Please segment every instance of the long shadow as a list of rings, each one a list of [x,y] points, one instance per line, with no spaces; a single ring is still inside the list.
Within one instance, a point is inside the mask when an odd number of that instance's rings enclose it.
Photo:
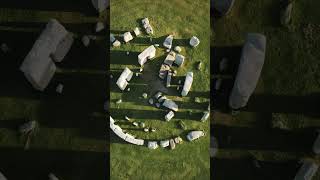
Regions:
[[[63,23],[60,21],[60,17],[50,17],[50,18],[54,18],[61,22],[64,27],[70,32],[77,33],[83,35],[93,34],[98,35],[105,35],[107,28],[97,33],[96,31],[95,33],[95,23],[82,23],[84,22],[78,23]],[[0,26],[3,26],[13,28],[29,28],[42,30],[38,32],[40,33],[44,29],[49,19],[48,20],[47,22],[2,22],[1,21]]]
[[[27,121],[28,121],[28,119],[20,118],[16,119],[1,119],[0,122],[0,128],[4,128],[13,130],[17,130],[19,126],[20,125]]]
[[[158,44],[162,46],[163,43],[168,35],[162,35],[164,36],[156,37],[144,37],[140,36],[136,37],[136,36],[128,43],[132,44],[147,45],[155,44]],[[189,44],[189,40],[191,39],[183,38],[174,38],[173,41],[172,46],[186,46],[184,47],[190,46]],[[123,34],[129,31],[119,30],[110,30],[110,32],[116,34],[115,36],[116,38],[117,39],[122,41],[123,38],[118,35]],[[146,35],[143,28],[141,28],[142,34]],[[131,31],[130,31],[131,33],[133,32]]]
[[[257,161],[260,167],[255,167],[253,160],[249,158],[247,159],[218,159],[214,158],[216,159],[211,159],[212,178],[215,179],[232,180],[241,178],[242,179],[266,180],[290,180],[294,179],[294,177],[299,168],[299,164],[295,161],[279,162]]]
[[[151,120],[149,119],[155,120],[164,121],[164,117],[167,113],[169,110],[163,108],[163,111],[142,110],[125,109],[121,108],[117,109],[118,108],[111,108],[110,111],[111,115],[116,119],[122,119],[126,116],[131,117],[135,119],[142,119]],[[201,118],[203,114],[202,113],[198,113],[192,112],[193,113],[185,112],[176,112],[174,118],[179,119],[190,120],[199,121]]]
[[[295,113],[304,114],[308,116],[315,117],[319,117],[320,113],[318,109],[318,104],[320,100],[320,93],[315,93],[304,96],[290,96],[282,95],[260,94],[253,94],[250,99],[247,106],[243,109],[244,111],[257,112],[264,112],[285,113]]]
[[[57,66],[68,69],[73,69],[77,70],[78,69],[99,70],[106,71],[108,64],[108,59],[106,47],[106,39],[102,39],[104,40],[96,41],[91,41],[89,47],[85,47],[80,40],[75,40],[73,45],[63,61],[61,63],[57,64]]]
[[[126,51],[116,50],[111,50],[110,53],[110,64],[128,65],[134,65],[141,66],[138,63],[138,55],[142,52],[130,52],[130,54],[129,55],[125,54],[127,53]]]
[[[105,79],[103,75],[90,76],[73,74],[71,75],[56,76],[47,89],[47,93],[41,96],[40,103],[41,101],[41,107],[39,110],[39,114],[40,124],[41,124],[47,127],[56,128],[78,128],[81,135],[88,137],[101,139],[105,139],[105,117],[94,114],[104,114],[103,106],[107,91]],[[55,92],[55,88],[58,83],[64,83],[64,89],[63,94],[60,95]]]
[[[27,151],[22,150],[13,148],[0,148],[0,160],[1,158],[0,166],[1,172],[9,179],[20,179],[33,180],[48,179],[48,174],[53,173],[61,179],[77,180],[100,179],[107,179],[109,176],[109,155],[104,152],[99,152],[71,151],[45,150],[41,149],[31,149]]]
[[[256,128],[236,127],[230,127],[218,125],[215,125],[213,130],[211,130],[219,143],[220,148],[233,149],[258,150],[270,150],[286,152],[301,152],[310,153],[315,139],[317,135],[316,131],[313,129],[305,129],[293,131],[289,131],[277,129]]]
[[[18,0],[2,0],[0,3],[0,7],[3,8],[21,9],[30,10],[52,11],[80,12],[88,16],[98,16],[98,13],[91,3],[91,1],[85,0],[72,1],[56,0],[49,0],[45,1],[37,0],[22,1]]]

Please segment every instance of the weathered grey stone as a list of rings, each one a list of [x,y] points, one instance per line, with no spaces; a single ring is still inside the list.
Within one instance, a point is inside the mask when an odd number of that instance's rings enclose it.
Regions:
[[[95,30],[96,32],[100,32],[101,31],[105,28],[104,23],[101,22],[97,22]]]
[[[58,86],[56,88],[56,92],[60,94],[62,93],[64,85],[63,87],[63,84],[58,84]]]
[[[153,105],[154,103],[154,101],[151,97],[148,102],[149,102],[149,104]]]
[[[194,36],[190,39],[189,44],[193,47],[195,47],[199,45],[200,41],[196,36]]]
[[[175,143],[173,139],[170,139],[169,144],[170,144],[170,148],[171,150],[175,149]]]
[[[183,50],[181,48],[180,46],[175,46],[174,50],[179,53]]]
[[[143,93],[142,96],[144,99],[147,99],[148,96],[147,93]]]
[[[82,42],[85,47],[88,47],[90,43],[90,38],[86,35],[82,37]]]
[[[291,20],[292,14],[293,4],[292,2],[290,3],[283,9],[281,13],[281,17],[280,20],[282,25],[284,26],[288,26]]]

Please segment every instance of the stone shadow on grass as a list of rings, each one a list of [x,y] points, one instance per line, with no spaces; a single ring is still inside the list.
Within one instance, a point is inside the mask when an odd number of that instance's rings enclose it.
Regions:
[[[252,159],[251,158],[241,159],[231,159],[211,158],[211,167],[214,173],[212,175],[214,179],[224,179],[228,180],[237,179],[241,176],[241,179],[245,179],[274,180],[292,180],[297,172],[300,166],[300,164],[296,161],[279,162],[257,161],[261,168],[256,167]],[[232,166],[229,165],[232,164]]]
[[[1,0],[0,5],[0,7],[4,8],[19,9],[27,10],[31,10],[35,11],[34,13],[36,14],[36,11],[52,11],[79,12],[84,14],[88,16],[97,16],[99,15],[97,11],[93,6],[91,2],[92,1],[82,0],[78,0],[76,3],[72,1],[56,0],[49,0],[45,1],[37,0],[22,1],[18,0]],[[33,13],[34,12],[29,12],[29,13]]]
[[[157,111],[153,110],[143,110],[129,109],[121,108],[121,105],[119,109],[115,108],[110,108],[110,112],[113,118],[114,117],[116,119],[124,119],[125,116],[127,116],[134,119],[156,120],[162,121],[164,120],[164,116],[170,111],[168,109],[162,108],[161,108],[160,112],[158,109]],[[175,112],[175,119],[187,120],[200,121],[201,118],[203,114],[202,112],[181,112],[177,111],[179,112]]]
[[[107,179],[109,176],[109,169],[108,165],[109,159],[109,154],[105,152],[74,151],[51,150],[39,149],[30,149],[27,151],[19,149],[13,148],[0,148],[0,157],[1,161],[0,166],[1,172],[9,179],[47,179],[49,173],[54,173],[57,177],[65,179],[74,180],[103,179]]]
[[[214,125],[213,129],[210,130],[217,139],[220,148],[224,149],[228,149],[259,150],[268,150],[284,152],[307,153],[311,153],[312,146],[317,136],[316,130],[312,129],[303,129],[291,131],[272,128],[256,128],[238,127],[234,127],[219,125]]]

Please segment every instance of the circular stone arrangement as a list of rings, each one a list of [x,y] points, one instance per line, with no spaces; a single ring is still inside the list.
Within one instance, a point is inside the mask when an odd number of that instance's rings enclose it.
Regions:
[[[172,34],[166,37],[163,43],[163,47],[166,49],[167,55],[160,67],[159,73],[159,77],[164,83],[165,88],[169,88],[171,85],[171,81],[177,73],[177,70],[172,70],[172,66],[181,67],[185,61],[185,57],[181,54],[181,49],[179,46],[175,46],[173,51],[172,46],[174,38]],[[156,149],[160,146],[164,148],[166,147],[170,147],[170,149],[175,149],[176,145],[182,143],[182,139],[179,135],[172,138],[160,140],[159,143],[155,140],[147,140],[136,138],[135,136],[123,131],[121,127],[115,124],[116,121],[110,116],[110,127],[117,136],[126,141],[132,144],[139,145],[145,145],[151,149]],[[155,57],[157,49],[161,46],[159,44],[155,44],[148,47],[138,55],[138,62],[141,67],[139,71],[135,73],[125,66],[125,68],[116,82],[117,86],[123,91],[129,91],[130,87],[127,87],[134,76],[137,78],[144,73],[143,69],[145,68],[144,64]],[[153,96],[143,92],[139,97],[150,103],[148,104],[157,108],[163,108],[168,110],[168,112],[164,118],[168,123],[175,115],[175,114],[179,109],[178,105],[171,99],[167,97],[163,89],[157,89],[157,92]],[[177,90],[181,92],[181,97],[187,96],[191,88],[193,80],[193,72],[189,71],[186,75],[183,85],[180,85],[182,80],[179,80],[179,84]],[[131,32],[129,31],[124,33],[121,37],[123,38],[123,43],[128,43],[136,37],[141,35],[140,29],[137,27]],[[134,126],[143,128],[144,132],[154,132],[158,130],[154,128],[146,127],[142,121],[140,123],[132,121],[129,117],[125,116],[125,119]],[[205,135],[203,131],[199,130],[189,131],[186,137],[190,142]],[[143,18],[142,21],[143,28],[148,35],[152,35],[154,31],[150,23],[148,18]],[[189,40],[189,45],[194,48],[199,45],[200,41],[197,37],[193,36]],[[113,34],[110,34],[110,41],[115,48],[120,46],[120,40],[117,40]],[[207,110],[203,112],[203,115],[200,121],[203,122],[209,118],[209,112],[210,108],[209,105]],[[183,130],[185,127],[184,122],[180,121],[179,125]],[[118,99],[117,102],[118,108],[120,103],[122,103],[122,99]],[[150,44],[152,41],[150,37]],[[128,51],[126,55],[129,55]]]

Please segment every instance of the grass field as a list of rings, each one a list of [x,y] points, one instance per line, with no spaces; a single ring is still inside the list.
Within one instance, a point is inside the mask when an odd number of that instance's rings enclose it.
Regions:
[[[279,17],[281,4],[279,0],[262,0],[258,1],[246,0],[236,0],[232,12],[228,16],[212,18],[211,56],[213,65],[217,65],[222,57],[227,57],[233,62],[229,72],[234,75],[237,65],[246,33],[251,32],[258,32],[267,36],[267,46],[265,64],[257,87],[247,106],[241,114],[233,117],[219,109],[213,115],[212,131],[219,141],[220,150],[216,158],[212,163],[213,179],[234,179],[238,177],[245,179],[293,179],[299,167],[298,160],[306,158],[311,158],[318,161],[318,157],[314,157],[310,151],[315,137],[315,131],[320,125],[319,107],[320,77],[319,47],[320,31],[320,15],[318,9],[320,2],[316,0],[294,1],[292,22],[288,28],[281,26]],[[217,99],[225,102],[233,84],[233,79],[225,80],[222,92],[214,92]],[[253,167],[252,158],[260,162],[261,168]],[[214,78],[217,74],[215,69],[211,71]],[[320,179],[319,171],[314,179]]]
[[[145,146],[138,146],[127,144],[112,133],[110,147],[111,179],[118,179],[209,179],[210,174],[209,147],[209,121],[202,123],[200,121],[202,114],[208,107],[209,99],[210,80],[209,76],[210,70],[210,32],[209,1],[174,0],[170,1],[161,0],[152,2],[144,0],[123,1],[119,0],[111,1],[110,21],[111,25],[110,30],[119,40],[121,34],[127,31],[131,31],[136,27],[141,28],[141,18],[148,17],[154,29],[154,34],[150,43],[150,37],[145,34],[135,38],[127,44],[123,44],[118,48],[111,48],[111,55],[110,72],[114,78],[110,80],[111,87],[110,114],[116,120],[121,127],[130,133],[147,140],[161,140],[180,135],[184,141],[182,145],[177,145],[176,149],[172,150],[160,148],[152,151]],[[150,106],[146,100],[141,97],[144,92],[152,97],[163,83],[159,81],[158,72],[166,54],[165,50],[161,47],[166,35],[174,34],[173,46],[178,45],[182,47],[182,53],[186,58],[183,67],[177,68],[177,76],[172,79],[173,86],[168,89],[168,96],[176,101],[179,106],[179,110],[176,114],[174,119],[169,122],[164,121],[165,110]],[[130,92],[121,92],[115,83],[123,69],[127,67],[136,72],[140,71],[137,56],[142,50],[152,44],[160,44],[154,59],[146,63],[141,76],[133,78],[130,82]],[[194,77],[192,88],[187,97],[181,98],[176,89],[179,80],[183,81],[187,71],[193,71]],[[142,129],[136,128],[124,119],[125,115],[138,122],[145,122],[147,127],[153,127],[158,130],[153,133],[145,133]],[[185,136],[187,132],[194,129],[198,129],[206,131],[206,136],[194,142],[187,142]],[[201,41],[199,46],[193,49],[188,45],[188,41],[193,35],[197,36]],[[187,130],[178,129],[178,123],[181,119],[186,125]],[[196,65],[199,60],[204,64],[201,71],[196,70]],[[195,97],[199,97],[203,100],[199,103],[193,102]],[[124,101],[118,106],[114,103],[120,98]],[[126,55],[127,50],[130,54]]]
[[[1,82],[0,99],[0,171],[10,179],[45,179],[50,171],[63,179],[103,179],[106,175],[105,167],[106,163],[105,116],[103,110],[106,88],[105,80],[107,63],[106,58],[106,35],[102,33],[98,34],[97,40],[87,48],[82,45],[81,36],[94,33],[95,21],[107,19],[107,11],[99,17],[89,1],[80,1],[76,4],[63,1],[53,1],[43,2],[36,0],[25,3],[18,1],[0,1],[0,41],[7,44],[12,50],[8,53],[0,53]],[[19,70],[20,65],[50,18],[55,18],[59,21],[70,31],[74,33],[76,38],[70,51],[63,62],[59,63],[57,72],[48,87],[43,93],[35,91]],[[26,138],[19,135],[17,128],[22,123],[30,120],[37,120],[40,125],[38,132],[31,140],[30,149],[23,150]],[[64,83],[64,90],[62,95],[58,95],[54,90],[58,83]]]

